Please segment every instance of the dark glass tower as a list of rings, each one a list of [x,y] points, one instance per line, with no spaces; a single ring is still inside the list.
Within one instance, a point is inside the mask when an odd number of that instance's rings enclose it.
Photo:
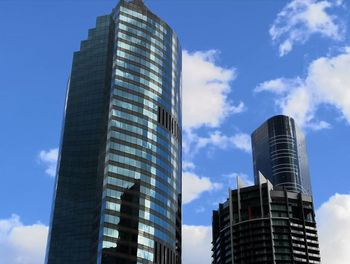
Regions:
[[[291,117],[284,116],[275,116],[263,123],[252,135],[253,155],[255,179],[255,186],[246,187],[238,177],[236,190],[229,190],[229,197],[225,203],[219,205],[219,209],[213,212],[212,226],[213,234],[212,249],[213,253],[212,263],[219,264],[300,264],[304,263],[311,264],[320,264],[320,255],[310,180],[304,137]]]
[[[320,256],[317,232],[312,197],[301,193],[291,192],[284,190],[276,190],[271,183],[260,175],[259,185],[247,187],[238,184],[237,189],[229,191],[229,197],[225,203],[219,205],[219,209],[213,212],[213,219],[212,264],[303,264],[313,264],[320,263]]]
[[[288,116],[278,115],[269,119],[253,132],[252,137],[253,161],[254,167],[255,183],[258,184],[258,174],[259,170],[275,187],[280,187],[292,191],[299,191],[309,195],[312,194],[307,156],[304,135],[295,123],[294,119]]]
[[[80,50],[74,54],[71,77],[68,86],[61,143],[46,259],[46,263],[72,263],[76,264],[99,263],[145,263],[174,264],[181,263],[181,82],[181,47],[175,34],[169,26],[149,10],[141,0],[126,1],[122,0],[110,15],[97,18],[96,27],[89,30],[88,40],[82,41]]]

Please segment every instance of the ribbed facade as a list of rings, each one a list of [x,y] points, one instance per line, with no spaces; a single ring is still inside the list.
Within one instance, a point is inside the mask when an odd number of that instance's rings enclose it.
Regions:
[[[271,118],[265,122],[257,129],[253,132],[252,137],[253,160],[254,168],[255,182],[257,185],[259,171],[267,178],[268,178],[275,187],[280,187],[287,190],[301,192],[305,194],[312,195],[311,186],[308,163],[304,136],[295,123],[294,119],[287,116],[279,115]]]
[[[299,193],[277,190],[274,189],[271,183],[262,179],[261,184],[249,187],[240,187],[238,184],[238,189],[229,191],[229,199],[224,203],[219,205],[219,209],[213,212],[213,226],[212,263],[219,264],[229,263],[234,264],[285,264],[320,263],[320,254],[312,198],[303,194]]]
[[[181,49],[178,39],[170,27],[150,11],[141,0],[127,1],[122,0],[110,15],[98,18],[96,28],[90,30],[88,40],[82,42],[81,50],[74,55],[71,79],[68,90],[56,187],[47,256],[47,263],[148,263],[170,264],[181,263],[181,69]]]
[[[225,203],[219,205],[219,209],[213,212],[212,225],[213,229],[212,252],[212,264],[299,264],[303,263],[312,264],[321,263],[309,171],[304,136],[295,124],[294,120],[287,116],[279,115],[271,118],[262,124],[252,135],[252,139],[255,185],[246,187],[238,176],[237,183],[237,190],[229,190],[229,197]]]

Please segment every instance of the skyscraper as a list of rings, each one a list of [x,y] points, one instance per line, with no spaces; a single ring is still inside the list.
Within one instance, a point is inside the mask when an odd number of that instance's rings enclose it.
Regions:
[[[237,179],[237,190],[229,190],[229,197],[225,203],[219,204],[218,210],[213,211],[212,225],[213,229],[213,237],[212,244],[213,258],[212,263],[219,264],[227,263],[238,264],[263,264],[320,263],[320,256],[314,210],[304,137],[291,117],[284,116],[276,116],[269,119],[252,134],[252,139],[255,185],[246,187],[240,178]]]
[[[288,116],[278,115],[269,119],[253,132],[252,137],[252,145],[255,183],[258,184],[258,178],[259,171],[276,187],[281,186],[287,190],[303,192],[305,194],[312,195],[307,156],[304,135],[295,123],[294,119]]]
[[[126,1],[121,0],[111,14],[97,18],[96,27],[89,30],[88,39],[81,42],[81,49],[74,54],[72,69],[67,91],[64,119],[46,258],[46,263],[52,264],[57,263],[149,263],[170,264],[181,263],[181,76],[181,48],[177,37],[169,26],[149,10],[141,0]]]
[[[212,263],[219,264],[299,264],[303,263],[311,264],[320,263],[320,255],[316,225],[312,197],[299,193],[274,188],[272,184],[261,175],[258,185],[246,187],[240,183],[237,184],[237,190],[229,190],[229,197],[225,203],[219,204],[219,209],[213,212],[213,234],[212,247],[213,255]]]

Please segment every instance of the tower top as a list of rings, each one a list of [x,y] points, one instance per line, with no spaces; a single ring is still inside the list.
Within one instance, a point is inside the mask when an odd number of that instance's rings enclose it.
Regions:
[[[126,2],[135,4],[140,5],[144,5],[144,0],[125,0]]]

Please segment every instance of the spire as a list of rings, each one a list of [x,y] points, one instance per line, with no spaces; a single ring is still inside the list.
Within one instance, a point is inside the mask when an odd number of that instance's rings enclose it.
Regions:
[[[267,182],[267,180],[265,176],[259,171],[258,170],[259,180],[259,184],[262,184]]]
[[[239,176],[238,175],[236,179],[237,181],[237,189],[240,189],[246,187],[246,184],[243,179]]]

